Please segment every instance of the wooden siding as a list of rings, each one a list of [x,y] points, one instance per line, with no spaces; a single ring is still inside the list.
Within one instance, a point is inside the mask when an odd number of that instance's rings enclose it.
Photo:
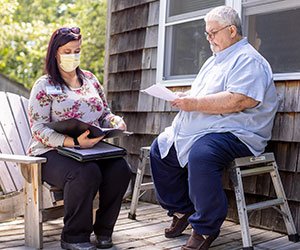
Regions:
[[[135,31],[123,33],[118,35],[115,35],[111,36],[111,40],[110,41],[111,45],[111,49],[110,51],[111,55],[114,54],[122,53],[135,50],[139,50],[144,48],[144,42],[146,34],[146,30],[138,31],[140,30],[135,30]]]
[[[280,104],[278,112],[300,112],[300,102],[299,98],[300,92],[300,81],[284,81],[280,82],[276,82],[276,87],[278,95],[280,100]]]
[[[170,125],[177,112],[167,102],[149,96],[138,91],[152,85],[156,82],[156,67],[158,38],[159,0],[111,0],[111,22],[109,35],[108,62],[107,83],[108,99],[113,111],[124,116],[129,131],[135,131],[134,135],[116,140],[121,145],[127,148],[129,154],[128,159],[135,173],[138,160],[140,147],[149,145],[164,128]],[[300,97],[300,81],[281,81],[276,83],[277,92],[281,100],[279,109],[275,121],[272,138],[266,151],[271,151],[275,153],[281,176],[298,231],[300,232],[300,174]],[[248,202],[260,201],[275,196],[269,176],[257,176],[245,179],[244,186]],[[249,222],[254,225],[280,231],[285,232],[281,217],[276,211],[271,209],[255,212]],[[235,199],[227,173],[225,171],[224,180],[224,187],[228,196],[229,206],[228,217],[237,221]],[[147,193],[144,199],[155,201],[154,191]],[[189,87],[175,87],[171,90],[178,91],[187,90]],[[148,180],[151,174],[148,168],[146,173]]]
[[[139,91],[139,90],[141,83],[141,76],[142,72],[140,70],[138,71],[118,72],[119,73],[110,74],[108,83],[107,90],[110,93],[115,92],[134,91]],[[111,99],[110,95],[108,97]]]
[[[131,8],[145,4],[157,1],[155,0],[129,0],[131,1],[125,0],[112,0],[112,9],[111,7],[112,12],[122,11],[127,9],[130,8]]]
[[[120,145],[134,145],[127,150],[134,157],[138,157],[140,145],[149,145],[158,133],[160,133],[164,127],[169,125],[175,114],[172,110],[169,104],[140,93],[140,90],[145,88],[155,83],[156,79],[156,67],[157,53],[158,31],[159,1],[139,0],[127,1],[113,0],[111,3],[109,45],[109,62],[107,76],[107,89],[108,93],[107,97],[113,111],[124,116],[128,126],[128,130],[135,131],[134,135],[120,140]],[[162,111],[169,111],[166,115]]]
[[[139,50],[132,53],[124,53],[115,55],[111,55],[110,60],[109,71],[110,73],[114,73],[128,71],[140,70],[141,68],[142,53],[142,50]]]
[[[147,27],[148,17],[149,6],[148,4],[144,4],[132,8],[126,9],[123,10],[118,12],[114,12],[111,19],[111,35],[113,35],[136,30],[145,28]]]

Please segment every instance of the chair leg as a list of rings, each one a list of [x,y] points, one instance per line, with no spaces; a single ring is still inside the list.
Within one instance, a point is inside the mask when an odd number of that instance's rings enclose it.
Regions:
[[[238,213],[240,225],[241,225],[241,230],[243,245],[243,249],[246,250],[253,250],[252,243],[249,228],[249,224],[246,205],[244,193],[240,168],[233,168],[231,174],[231,178],[234,185],[235,194]]]
[[[23,165],[21,166],[27,168],[30,177],[29,180],[25,181],[25,213],[24,217],[25,229],[25,246],[32,247],[38,249],[43,248],[42,227],[42,217],[41,213],[42,197],[41,171],[41,164],[33,164],[25,166]]]
[[[130,211],[128,215],[128,218],[134,220],[136,219],[136,210],[138,203],[139,198],[141,189],[141,186],[144,174],[146,162],[147,159],[144,157],[142,158],[138,166],[137,171],[136,178],[134,186],[132,198],[130,207]]]

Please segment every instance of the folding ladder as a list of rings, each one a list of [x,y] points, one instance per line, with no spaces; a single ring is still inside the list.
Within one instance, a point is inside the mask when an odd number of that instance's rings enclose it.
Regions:
[[[136,175],[136,178],[134,186],[132,198],[130,207],[130,211],[128,215],[128,218],[135,220],[136,218],[136,210],[138,203],[139,198],[149,189],[153,189],[154,185],[153,182],[151,182],[143,183],[143,178],[146,166],[150,163],[149,162],[150,147],[146,147],[141,147],[140,151],[139,162]],[[140,194],[141,191],[145,191],[141,193]]]
[[[241,227],[243,246],[243,250],[253,250],[249,228],[248,215],[247,213],[251,211],[265,209],[271,207],[278,211],[283,217],[287,231],[289,240],[295,242],[299,242],[299,235],[298,235],[295,227],[282,183],[279,174],[277,165],[273,153],[266,153],[256,157],[248,157],[236,158],[233,162],[230,168],[230,177],[232,182],[233,182],[236,200],[239,219]],[[264,174],[270,174],[277,198],[248,205],[246,206],[242,177]]]

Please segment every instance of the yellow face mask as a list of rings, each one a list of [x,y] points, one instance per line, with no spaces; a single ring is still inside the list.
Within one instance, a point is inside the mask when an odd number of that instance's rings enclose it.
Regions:
[[[80,64],[80,53],[75,53],[77,54],[60,54],[60,62],[59,66],[62,67],[60,68],[66,72],[71,72],[75,70]]]

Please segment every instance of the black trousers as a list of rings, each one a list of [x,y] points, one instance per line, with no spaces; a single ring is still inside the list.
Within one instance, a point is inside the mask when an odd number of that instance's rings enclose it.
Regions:
[[[128,186],[131,176],[131,171],[128,164],[124,158],[115,158],[103,160],[84,162],[80,162],[68,157],[59,154],[54,150],[52,150],[40,155],[47,158],[47,162],[42,165],[42,177],[43,181],[62,189],[64,198],[64,226],[61,237],[64,241],[70,243],[89,242],[92,231],[97,235],[107,236],[111,236],[119,213],[123,197]],[[99,207],[96,213],[96,219],[93,226],[93,200],[99,190]]]

